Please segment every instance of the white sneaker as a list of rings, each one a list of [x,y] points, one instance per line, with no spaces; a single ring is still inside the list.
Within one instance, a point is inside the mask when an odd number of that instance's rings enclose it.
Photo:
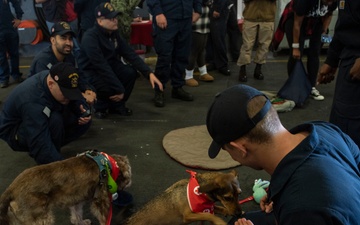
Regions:
[[[320,92],[314,87],[312,87],[311,94],[310,94],[313,99],[316,100],[321,101],[319,100],[324,100],[324,96],[320,94]]]

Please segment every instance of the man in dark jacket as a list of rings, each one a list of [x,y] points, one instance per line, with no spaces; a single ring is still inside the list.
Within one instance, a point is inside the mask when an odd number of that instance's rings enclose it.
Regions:
[[[90,118],[80,118],[76,117],[64,110],[66,105],[72,100],[78,100],[83,98],[82,94],[78,87],[78,75],[75,68],[70,63],[60,63],[55,65],[48,71],[43,71],[27,79],[13,90],[8,97],[0,114],[0,138],[6,141],[11,148],[15,151],[20,151],[29,152],[30,157],[33,157],[38,164],[44,164],[64,159],[60,153],[61,147],[83,135],[90,126]]]
[[[110,2],[110,0],[74,0],[74,9],[78,16],[79,26],[79,32],[78,37],[80,42],[85,31],[93,27],[94,24],[96,19],[94,12],[95,9],[97,5],[101,3]]]
[[[119,14],[110,3],[101,3],[95,10],[97,19],[95,25],[85,33],[81,43],[81,52],[79,58],[79,67],[84,77],[96,90],[98,100],[95,104],[96,118],[104,118],[109,113],[125,116],[131,116],[133,111],[124,105],[130,96],[136,80],[139,71],[143,75],[149,79],[153,89],[156,83],[162,91],[162,85],[153,72],[128,44],[120,36],[118,31],[117,18]],[[130,64],[124,63],[125,59]]]
[[[336,82],[334,98],[329,121],[337,125],[354,140],[357,145],[360,146],[360,137],[359,133],[360,129],[360,47],[360,39],[358,38],[360,35],[360,1],[354,0],[348,0],[346,1],[339,1],[338,10],[338,20],[336,24],[334,36],[330,44],[326,60],[324,64],[320,69],[318,76],[318,82],[323,83],[327,83],[333,80],[338,68],[339,68]]]
[[[0,3],[0,87],[4,88],[8,87],[9,83],[9,76],[11,75],[15,81],[19,83],[22,81],[21,74],[19,70],[19,36],[17,30],[22,18],[23,12],[20,6],[20,0],[2,0]],[[13,15],[10,9],[10,2],[15,10],[16,18]],[[10,57],[11,66],[9,66],[7,56],[7,52]]]
[[[188,63],[188,58],[190,54],[191,46],[192,23],[198,20],[202,12],[202,0],[174,0],[170,1],[166,0],[147,0],[147,4],[153,17],[154,46],[158,57],[156,65],[155,72],[164,86],[171,79],[172,91],[172,97],[185,101],[193,101],[193,96],[182,88],[185,84],[185,80],[183,74]],[[163,92],[157,87],[155,89],[155,94],[154,103],[156,107],[162,107],[165,105]]]

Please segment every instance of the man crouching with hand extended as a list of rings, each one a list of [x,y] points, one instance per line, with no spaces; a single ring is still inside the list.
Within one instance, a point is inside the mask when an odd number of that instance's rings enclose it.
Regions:
[[[83,117],[74,114],[67,105],[71,101],[76,101],[84,98],[82,93],[78,87],[78,82],[79,76],[76,69],[69,63],[61,63],[51,66],[50,72],[45,70],[30,77],[20,84],[12,91],[3,105],[3,109],[0,114],[0,138],[6,141],[11,148],[15,151],[20,151],[29,152],[29,155],[35,159],[38,164],[44,164],[64,159],[60,153],[61,147],[78,138],[84,134],[88,129],[91,123],[91,116]],[[85,112],[84,106],[80,105],[79,111]]]
[[[143,75],[149,79],[152,87],[156,84],[162,89],[162,85],[148,66],[144,62],[119,34],[117,16],[121,13],[114,9],[110,3],[106,2],[97,6],[95,10],[96,22],[93,28],[86,31],[81,42],[81,52],[79,58],[79,67],[84,77],[91,85],[95,87],[97,95],[97,101],[94,106],[96,111],[94,115],[98,118],[102,118],[106,117],[107,113],[111,113],[123,116],[128,116],[132,115],[132,110],[126,107],[126,103],[131,94],[139,71]]]

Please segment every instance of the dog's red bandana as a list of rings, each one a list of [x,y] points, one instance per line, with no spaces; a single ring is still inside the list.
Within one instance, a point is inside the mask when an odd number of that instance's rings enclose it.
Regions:
[[[120,171],[119,167],[116,162],[112,157],[107,154],[103,152],[100,153],[103,155],[109,160],[111,168],[111,176],[115,181],[118,178]],[[112,204],[110,204],[109,213],[107,218],[106,225],[110,225],[112,218]],[[112,200],[112,195],[110,192],[109,195],[110,203]]]
[[[187,196],[189,205],[192,212],[197,212],[195,213],[201,212],[214,214],[214,209],[215,203],[208,198],[207,195],[199,192],[199,187],[200,187],[196,178],[196,172],[188,170],[186,171],[191,174],[187,188]]]
[[[109,160],[111,168],[111,174],[112,178],[116,181],[119,175],[120,171],[119,166],[118,166],[116,161],[110,156],[107,154],[103,152],[100,153],[102,154]]]

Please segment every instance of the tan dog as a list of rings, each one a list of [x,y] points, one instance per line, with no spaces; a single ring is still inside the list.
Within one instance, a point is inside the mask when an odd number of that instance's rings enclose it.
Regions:
[[[207,212],[192,212],[187,197],[193,188],[188,189],[188,185],[191,186],[188,178],[177,182],[165,190],[166,191],[148,203],[139,211],[134,214],[126,221],[125,225],[177,225],[188,224],[197,221],[210,221],[214,224],[219,225],[224,225],[228,224],[219,217]],[[237,213],[241,213],[241,209],[238,203],[238,196],[241,191],[238,182],[237,174],[234,170],[229,173],[212,172],[194,175],[198,182],[199,187],[198,191],[206,196],[211,202],[220,202],[223,206],[217,205],[214,206],[214,210],[215,214],[220,214],[225,216],[230,215],[234,215]]]
[[[77,157],[73,157],[65,160],[43,165],[36,166],[25,170],[14,180],[1,196],[0,201],[0,225],[18,224],[25,225],[50,225],[54,223],[54,219],[52,209],[56,207],[69,207],[71,212],[71,223],[78,225],[86,225],[91,224],[91,220],[83,220],[82,215],[82,206],[86,201],[91,203],[91,212],[99,221],[100,225],[105,225],[111,204],[111,196],[108,185],[108,175],[109,169],[104,171],[98,163],[99,162],[108,167],[111,163],[111,177],[115,171],[114,164],[119,174],[116,180],[115,189],[116,190],[116,183],[119,190],[123,189],[131,184],[131,169],[127,156],[113,155],[104,160],[104,154],[93,151],[88,151],[86,155],[83,154]]]

